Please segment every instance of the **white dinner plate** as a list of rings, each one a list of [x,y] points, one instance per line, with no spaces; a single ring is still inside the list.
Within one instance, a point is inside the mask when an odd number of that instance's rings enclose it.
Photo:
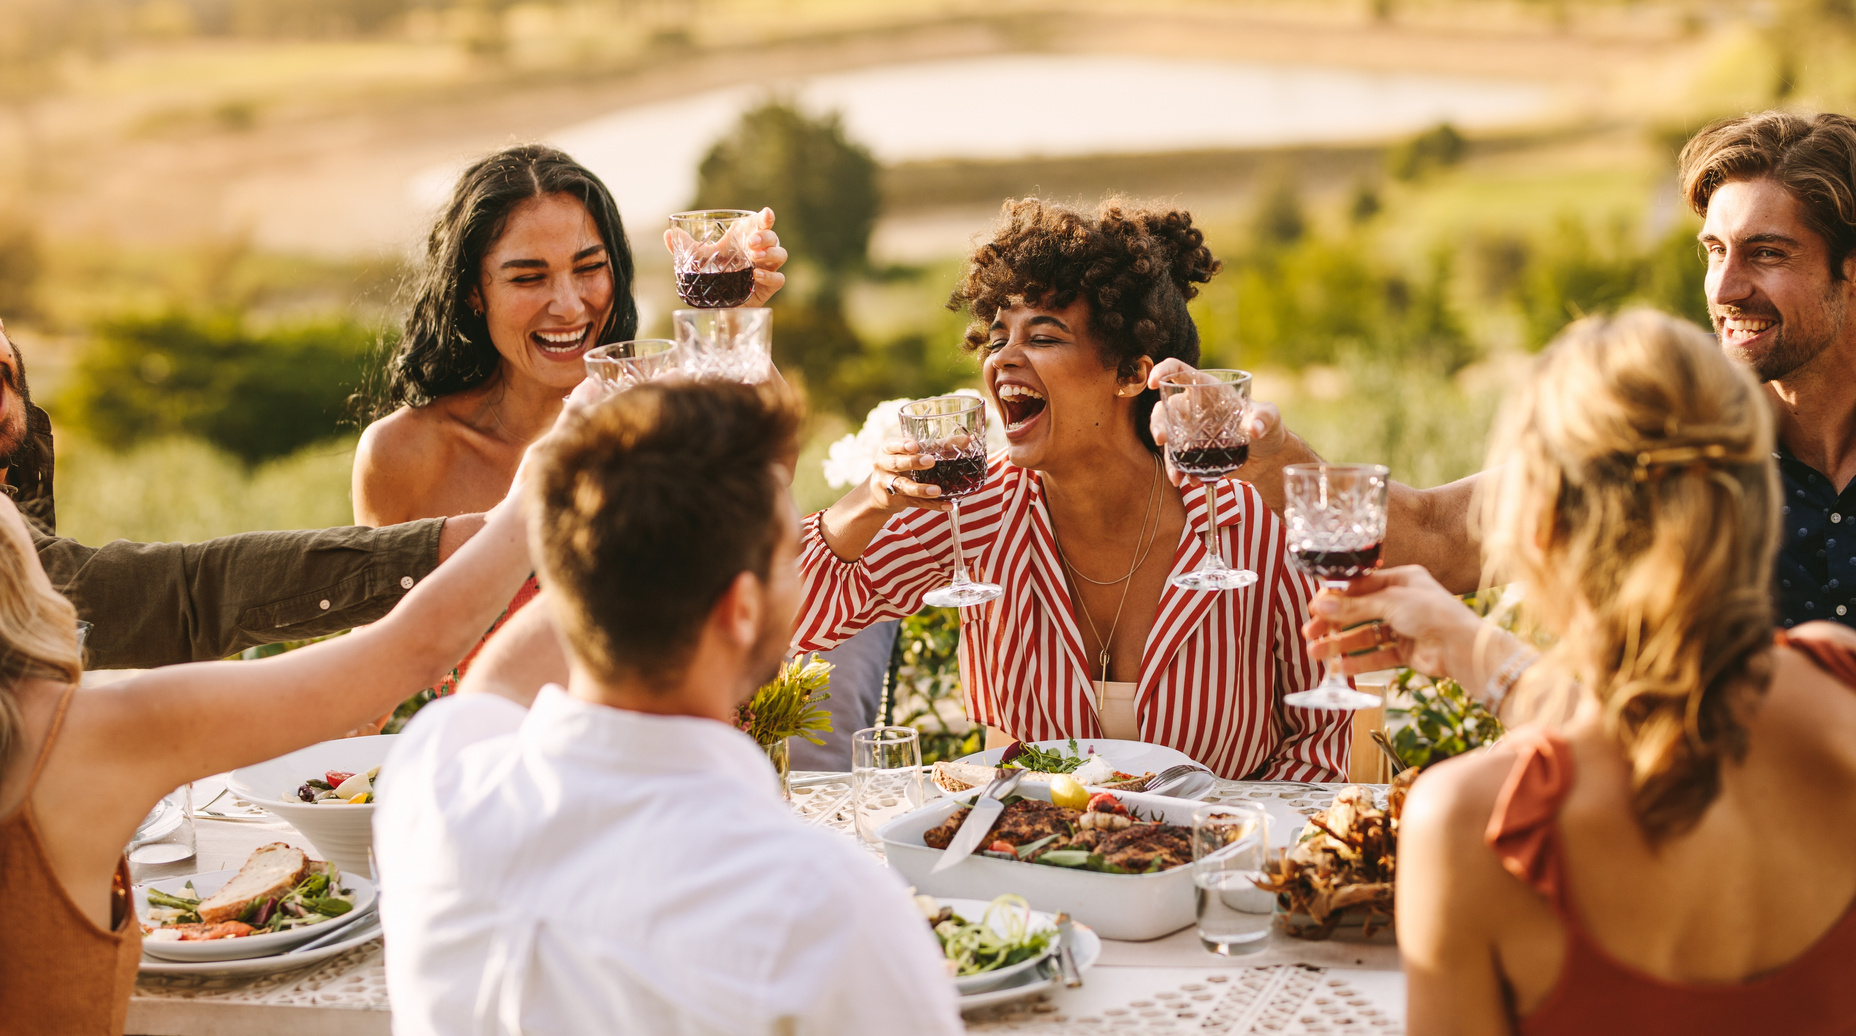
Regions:
[[[1106,739],[1086,739],[1078,738],[1077,749],[1086,757],[1092,754],[1104,756],[1116,770],[1136,775],[1150,772],[1157,775],[1169,767],[1177,765],[1202,766],[1184,753],[1168,747],[1137,741]],[[994,766],[1005,749],[995,748],[961,757],[957,762]],[[1034,742],[1034,746],[1042,750],[1068,750],[1068,738]],[[958,797],[969,793],[950,793],[943,790],[943,794]]]
[[[1043,969],[1030,969],[1020,973],[1015,980],[1003,986],[978,993],[959,995],[959,1007],[964,1011],[1012,1001],[1050,990],[1062,988],[1061,978],[1053,964]],[[1072,955],[1079,971],[1086,973],[1100,957],[1102,949],[1100,938],[1087,926],[1072,921]],[[941,900],[950,905],[958,900]]]
[[[343,872],[338,885],[354,890],[354,908],[348,912],[318,923],[276,932],[235,938],[197,941],[155,941],[144,937],[143,944],[145,956],[186,963],[218,962],[273,956],[329,933],[371,913],[375,904],[376,890],[372,882],[362,877]],[[163,879],[140,884],[135,887],[135,907],[142,920],[148,922],[147,889],[154,888],[170,894],[183,895],[189,882],[202,898],[212,895],[239,873],[236,868],[187,876]]]
[[[954,979],[957,987],[962,996],[1020,982],[1023,972],[1029,972],[1051,955],[1052,949],[1043,954],[1002,969]],[[965,920],[975,922],[984,918],[991,902],[983,900],[952,898],[937,898],[937,902]],[[1030,910],[1029,925],[1032,931],[1057,928],[1055,915],[1043,911]],[[998,930],[996,914],[994,930]]]
[[[381,933],[376,913],[349,928],[349,933],[334,943],[299,952],[236,960],[190,963],[161,960],[144,955],[139,967],[139,974],[153,976],[210,978],[231,977],[245,977],[290,971],[322,963],[347,951],[380,939]]]

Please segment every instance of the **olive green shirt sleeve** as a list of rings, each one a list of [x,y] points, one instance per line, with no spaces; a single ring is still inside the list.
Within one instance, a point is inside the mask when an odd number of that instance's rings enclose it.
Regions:
[[[140,668],[224,657],[251,646],[323,635],[375,621],[436,567],[442,519],[429,519],[381,528],[351,527],[304,531],[244,533],[192,544],[115,541],[96,548],[34,530],[35,547],[52,584],[75,604],[79,617],[94,624],[87,638],[86,668]]]

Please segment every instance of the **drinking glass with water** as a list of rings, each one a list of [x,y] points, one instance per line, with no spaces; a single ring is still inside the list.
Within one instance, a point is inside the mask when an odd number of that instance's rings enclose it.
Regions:
[[[1276,896],[1255,886],[1263,878],[1269,847],[1269,816],[1262,808],[1247,804],[1220,804],[1197,807],[1193,819],[1193,873],[1197,906],[1197,929],[1203,945],[1210,951],[1228,956],[1263,950],[1272,927]]]
[[[853,735],[852,756],[853,816],[858,835],[867,843],[879,843],[878,829],[890,820],[922,805],[925,794],[918,732],[913,728],[900,726],[881,726],[859,730]]]

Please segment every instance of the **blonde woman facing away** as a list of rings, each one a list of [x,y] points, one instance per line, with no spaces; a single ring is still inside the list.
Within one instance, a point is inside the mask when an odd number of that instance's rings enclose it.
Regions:
[[[138,918],[128,896],[128,868],[122,850],[157,799],[181,784],[340,736],[442,676],[474,644],[531,570],[519,493],[490,511],[484,528],[378,622],[353,634],[260,661],[199,663],[160,668],[109,686],[80,691],[75,610],[52,586],[37,560],[26,525],[11,502],[0,500],[0,962],[0,1035],[122,1033],[140,951]]]
[[[1776,638],[1768,587],[1781,518],[1772,417],[1759,386],[1698,329],[1656,313],[1576,322],[1543,356],[1506,415],[1488,459],[1492,483],[1480,503],[1489,563],[1502,579],[1527,583],[1529,605],[1559,642],[1523,676],[1507,714],[1552,717],[1515,729],[1494,748],[1439,764],[1415,783],[1405,808],[1398,858],[1397,927],[1409,985],[1411,1033],[1850,1033],[1856,1011],[1856,633],[1828,623],[1806,624]],[[1347,663],[1354,670],[1409,660],[1499,699],[1532,654],[1476,618],[1418,569],[1406,567],[1357,584],[1358,594],[1318,600],[1310,650],[1325,656],[1373,633],[1336,631],[1378,617],[1400,634],[1393,646]]]

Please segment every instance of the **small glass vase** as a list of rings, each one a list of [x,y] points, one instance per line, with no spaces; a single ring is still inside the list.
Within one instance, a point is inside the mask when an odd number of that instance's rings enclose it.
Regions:
[[[790,772],[790,759],[789,744],[786,738],[773,743],[760,745],[776,770],[780,792],[784,800],[791,801]]]

